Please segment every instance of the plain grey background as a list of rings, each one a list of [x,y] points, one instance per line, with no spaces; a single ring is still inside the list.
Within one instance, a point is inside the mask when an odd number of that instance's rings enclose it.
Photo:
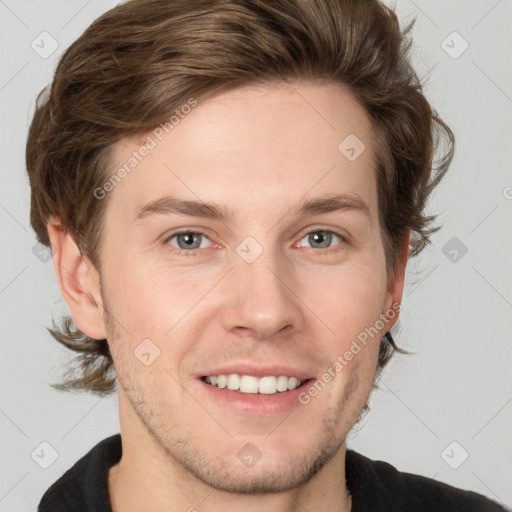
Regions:
[[[457,148],[451,170],[430,204],[443,227],[424,254],[409,263],[399,345],[416,353],[394,358],[371,401],[371,411],[350,435],[348,445],[372,458],[386,460],[401,469],[482,493],[506,505],[512,506],[512,388],[511,384],[512,278],[510,259],[512,252],[511,212],[512,208],[512,67],[512,4],[511,0],[398,0],[396,9],[402,23],[416,16],[414,62],[421,77],[429,76],[425,94],[456,134]],[[29,188],[24,165],[24,146],[36,95],[50,81],[59,56],[95,18],[118,2],[102,0],[76,1],[62,0],[28,1],[0,0],[1,74],[0,78],[1,152],[0,221],[2,232],[0,287],[2,348],[0,417],[2,457],[0,511],[34,511],[44,491],[96,443],[119,430],[117,396],[101,399],[93,395],[61,393],[48,386],[59,379],[61,366],[72,357],[45,330],[66,309],[57,286],[48,252],[38,249],[29,222]]]

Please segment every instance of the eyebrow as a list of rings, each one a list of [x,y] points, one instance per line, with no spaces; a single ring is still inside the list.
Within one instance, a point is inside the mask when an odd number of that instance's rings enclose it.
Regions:
[[[173,196],[167,196],[147,203],[137,213],[135,220],[142,219],[153,214],[174,214],[201,217],[213,219],[226,220],[234,217],[234,213],[225,207],[213,202],[207,203],[202,201],[186,200]],[[350,194],[337,194],[300,201],[289,213],[299,216],[330,213],[336,211],[357,211],[369,215],[370,211],[368,206],[360,197]]]

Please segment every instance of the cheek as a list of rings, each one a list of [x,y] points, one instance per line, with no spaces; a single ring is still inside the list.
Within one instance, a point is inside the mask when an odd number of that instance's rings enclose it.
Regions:
[[[329,391],[324,396],[325,400],[339,400],[340,395],[346,398],[354,392],[353,399],[358,406],[364,402],[371,388],[376,367],[382,333],[374,328],[383,310],[386,294],[386,284],[384,260],[365,261],[361,258],[358,262],[317,278],[314,285],[310,279],[303,293],[308,297],[308,304],[329,329],[325,329],[316,321],[324,335],[311,330],[310,335],[316,342],[319,352],[324,353],[324,375],[321,380],[328,384]]]
[[[342,339],[355,335],[362,329],[374,323],[381,312],[386,298],[385,266],[378,261],[361,261],[348,265],[341,265],[338,269],[329,268],[300,279],[300,291],[298,295],[304,298],[304,302],[321,318],[325,319],[325,323]]]
[[[123,261],[113,259],[111,264],[105,270],[104,286],[107,297],[109,308],[119,322],[131,336],[135,344],[146,338],[162,341],[169,338],[165,335],[182,319],[188,319],[189,314],[213,285],[218,277],[208,272],[188,271],[143,258],[127,258]]]

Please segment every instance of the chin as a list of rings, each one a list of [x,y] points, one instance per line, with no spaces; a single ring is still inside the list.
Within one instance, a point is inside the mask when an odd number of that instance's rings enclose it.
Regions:
[[[289,436],[287,440],[280,440],[276,431],[274,439],[257,437],[251,442],[248,438],[231,440],[223,448],[219,443],[204,439],[199,442],[190,438],[171,444],[165,449],[180,465],[198,480],[210,487],[223,492],[242,494],[255,494],[280,493],[297,488],[305,484],[317,474],[343,447],[344,437],[336,433],[336,429],[332,422],[324,422],[320,431],[313,432],[308,436],[298,435],[294,442]],[[199,447],[204,441],[208,446]]]
[[[223,492],[242,494],[258,494],[281,493],[297,488],[305,484],[331,460],[337,450],[329,450],[329,453],[321,453],[314,457],[300,456],[291,456],[287,455],[277,459],[275,453],[270,460],[265,460],[265,454],[251,467],[247,467],[233,457],[233,463],[215,461],[208,464],[189,464],[186,468],[199,480],[210,487]]]

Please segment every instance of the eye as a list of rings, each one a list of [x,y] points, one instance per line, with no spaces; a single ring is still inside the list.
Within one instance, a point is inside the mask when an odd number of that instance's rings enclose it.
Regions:
[[[172,234],[164,240],[164,244],[169,245],[177,250],[177,255],[193,256],[198,254],[197,250],[208,248],[212,242],[207,235],[201,232],[191,231],[184,231]],[[299,242],[298,247],[307,247],[304,242],[308,243],[311,248],[316,249],[325,249],[334,248],[346,241],[344,236],[331,230],[314,230],[306,234]]]
[[[299,246],[305,246],[301,243],[305,240],[309,243],[312,248],[324,249],[328,248],[333,247],[332,243],[335,242],[335,245],[345,241],[345,238],[341,235],[333,231],[329,230],[316,230],[310,232],[303,237],[299,243]]]
[[[165,240],[165,243],[185,252],[190,252],[194,250],[199,249],[207,248],[208,244],[204,243],[207,239],[209,242],[209,239],[204,233],[191,231],[183,232],[176,233],[172,235]]]

